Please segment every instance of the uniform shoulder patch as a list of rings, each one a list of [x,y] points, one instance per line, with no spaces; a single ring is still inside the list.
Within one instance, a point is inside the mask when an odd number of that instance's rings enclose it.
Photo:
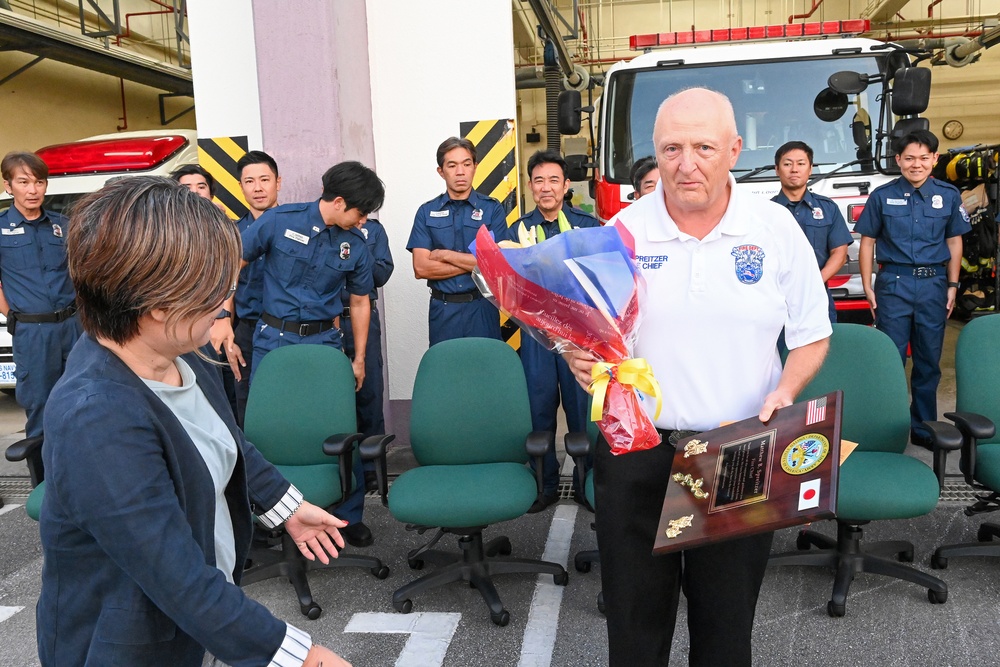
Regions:
[[[736,275],[739,281],[744,284],[755,284],[760,281],[763,275],[763,262],[765,255],[763,249],[756,245],[748,244],[736,246],[732,249],[731,254],[735,259],[735,267]]]

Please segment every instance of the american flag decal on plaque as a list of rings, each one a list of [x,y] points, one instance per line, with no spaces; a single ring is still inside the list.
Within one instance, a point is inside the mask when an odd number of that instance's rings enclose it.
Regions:
[[[825,420],[826,416],[826,410],[827,400],[825,396],[808,402],[807,407],[806,426],[811,425]]]

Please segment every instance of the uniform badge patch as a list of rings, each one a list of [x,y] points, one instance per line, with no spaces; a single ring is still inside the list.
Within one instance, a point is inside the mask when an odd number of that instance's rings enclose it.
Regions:
[[[472,221],[482,221],[483,213],[482,209],[477,209],[472,212],[471,217]]]
[[[819,220],[824,219],[824,215],[822,209],[818,207],[812,209],[812,213],[813,219]]]
[[[52,224],[53,235],[60,238],[63,237],[63,230],[59,224]]]
[[[349,259],[351,251],[349,242],[341,242],[339,256],[343,260]]]
[[[740,282],[744,284],[756,284],[761,278],[763,274],[763,262],[765,255],[764,251],[758,246],[754,245],[741,245],[733,248],[731,254],[735,259],[735,268],[737,277]]]
[[[931,204],[932,208],[937,209],[943,209],[943,197],[940,195],[933,195],[931,200]]]

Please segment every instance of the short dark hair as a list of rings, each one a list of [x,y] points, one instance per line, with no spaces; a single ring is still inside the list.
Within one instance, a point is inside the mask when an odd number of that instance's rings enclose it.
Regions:
[[[642,181],[649,172],[657,168],[657,164],[655,158],[651,156],[646,156],[634,162],[630,170],[629,177],[635,191],[638,193],[641,187]]]
[[[328,202],[340,197],[344,199],[348,209],[355,208],[366,215],[380,208],[383,204],[385,192],[384,185],[373,170],[356,161],[346,161],[333,166],[324,173],[322,178],[323,190],[321,199]]]
[[[478,164],[478,159],[475,145],[468,138],[459,138],[454,136],[447,139],[438,146],[436,157],[438,168],[443,167],[444,157],[448,152],[456,148],[465,148],[470,154],[474,164]]]
[[[182,177],[188,175],[200,175],[204,177],[209,187],[210,194],[215,195],[215,178],[205,169],[197,164],[185,164],[180,167],[171,173],[170,177],[175,181],[179,182]]]
[[[6,154],[0,163],[0,174],[4,180],[9,181],[13,178],[13,169],[20,168],[26,170],[37,179],[42,180],[48,180],[49,174],[49,170],[47,164],[35,153],[23,151],[14,151]]]
[[[803,150],[806,154],[811,166],[813,164],[814,152],[810,146],[804,142],[800,141],[789,141],[778,148],[775,154],[774,161],[775,166],[778,166],[786,154],[794,150]]]
[[[71,212],[66,242],[69,273],[75,288],[81,325],[91,336],[107,338],[123,345],[139,334],[139,319],[157,308],[167,312],[166,322],[171,331],[192,315],[203,314],[221,303],[238,277],[241,247],[238,229],[215,204],[168,179],[152,175],[121,178],[82,198]]]
[[[939,140],[930,130],[917,129],[907,133],[895,141],[893,146],[894,152],[894,157],[900,155],[909,145],[916,144],[924,145],[933,153],[938,152]]]
[[[544,164],[556,164],[561,168],[564,178],[568,178],[568,169],[566,161],[557,151],[552,150],[536,151],[529,159],[527,167],[527,171],[530,181],[534,170],[538,166]]]
[[[264,164],[268,166],[276,178],[279,174],[276,162],[271,156],[264,152],[255,150],[246,152],[236,163],[238,178],[242,178],[243,170],[248,166],[256,164]]]

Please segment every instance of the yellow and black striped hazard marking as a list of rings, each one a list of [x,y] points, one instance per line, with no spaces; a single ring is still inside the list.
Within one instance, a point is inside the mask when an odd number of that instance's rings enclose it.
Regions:
[[[500,201],[506,213],[508,227],[521,216],[518,195],[518,176],[515,123],[514,119],[500,119],[465,122],[460,124],[460,134],[471,141],[477,148],[478,165],[472,185],[479,193],[487,195]],[[515,349],[520,348],[520,329],[501,312],[501,330],[504,340]]]
[[[199,164],[211,174],[215,180],[215,189],[213,201],[221,205],[228,216],[235,220],[241,218],[250,211],[242,193],[236,166],[237,162],[248,150],[248,141],[246,135],[237,137],[223,137],[203,139],[198,140]]]

